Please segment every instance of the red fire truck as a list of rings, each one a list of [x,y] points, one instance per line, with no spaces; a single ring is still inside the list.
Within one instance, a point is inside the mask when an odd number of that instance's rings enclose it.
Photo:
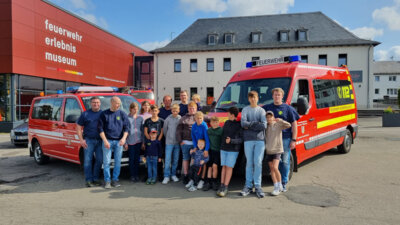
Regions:
[[[306,160],[330,149],[337,147],[340,152],[345,153],[349,152],[358,132],[356,98],[352,80],[348,70],[345,66],[341,67],[334,67],[301,63],[300,56],[291,56],[255,61],[247,63],[247,69],[238,72],[231,78],[217,102],[214,109],[209,115],[219,117],[222,124],[227,118],[227,109],[232,106],[236,106],[240,110],[249,105],[247,96],[248,92],[253,90],[258,92],[260,106],[273,103],[271,90],[278,87],[285,91],[284,102],[294,107],[300,115],[298,122],[298,134],[296,142],[296,147],[292,152],[290,178],[293,171],[297,171],[298,165]],[[244,171],[246,161],[242,150],[236,164],[240,172]],[[269,173],[267,162],[263,162],[263,174]]]

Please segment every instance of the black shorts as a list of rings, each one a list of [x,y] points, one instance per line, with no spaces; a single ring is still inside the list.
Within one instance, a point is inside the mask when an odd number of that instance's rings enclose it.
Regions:
[[[270,154],[272,155],[268,154],[267,155],[267,162],[271,162],[275,159],[280,160],[281,158],[282,153],[277,153],[279,154]]]
[[[218,165],[219,167],[220,165],[220,151],[210,150],[209,151],[209,161],[207,162],[207,166],[210,167],[214,164]]]

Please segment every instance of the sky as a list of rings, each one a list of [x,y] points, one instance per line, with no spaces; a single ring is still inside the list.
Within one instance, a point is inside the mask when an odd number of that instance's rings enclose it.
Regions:
[[[359,37],[380,42],[382,43],[374,48],[374,57],[375,61],[393,60],[400,61],[400,0],[277,0],[145,0],[116,0],[112,1],[106,0],[48,0],[51,2],[91,22],[121,38],[148,51],[165,46],[198,19],[205,18],[280,14],[291,13],[300,13],[320,11]]]

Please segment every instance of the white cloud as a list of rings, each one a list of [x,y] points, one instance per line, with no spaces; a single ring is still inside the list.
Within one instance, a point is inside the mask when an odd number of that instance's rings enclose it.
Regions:
[[[180,0],[181,6],[185,13],[189,14],[193,14],[197,11],[208,12],[216,12],[220,13],[226,11],[227,7],[226,1],[220,0]]]
[[[88,4],[87,3],[85,0],[69,0],[73,6],[74,7],[78,9],[87,9]]]
[[[384,8],[374,10],[372,16],[375,21],[384,23],[392,30],[400,30],[400,0],[395,0],[393,6],[387,7],[382,7]]]
[[[96,15],[89,13],[84,12],[86,11],[80,10],[76,12],[79,16],[98,26],[103,28],[106,29],[109,27],[107,22],[104,18],[100,17],[99,18],[95,16]]]
[[[345,29],[347,29],[354,34],[360,38],[365,39],[371,40],[375,39],[375,37],[384,35],[383,34],[383,29],[378,29],[371,27],[360,27],[362,28],[358,28],[351,30],[347,28]]]
[[[228,14],[232,16],[242,16],[261,15],[270,14],[283,13],[287,13],[289,7],[294,6],[294,0],[249,0],[245,1],[241,0],[228,0]]]
[[[391,60],[400,61],[400,46],[394,46],[387,50],[379,50],[375,52],[375,57],[374,57],[376,61],[386,61]]]
[[[139,47],[143,48],[144,50],[149,51],[159,48],[166,46],[170,41],[171,40],[165,40],[163,41],[147,42],[139,45]]]
[[[196,11],[207,12],[223,13],[230,16],[239,16],[260,15],[282,13],[287,13],[289,7],[294,6],[294,0],[245,0],[247,1],[239,0],[201,0],[203,1],[195,0],[180,0],[181,6],[184,11],[188,14],[192,14],[196,12]]]

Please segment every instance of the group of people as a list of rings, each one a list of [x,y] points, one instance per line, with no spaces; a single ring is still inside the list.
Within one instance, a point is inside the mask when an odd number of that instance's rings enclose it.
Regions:
[[[129,115],[119,109],[121,102],[118,97],[112,97],[110,109],[101,111],[98,97],[91,98],[91,109],[83,112],[77,122],[77,131],[81,144],[84,149],[84,167],[86,186],[90,187],[102,184],[99,176],[103,164],[105,188],[120,187],[119,178],[123,148],[128,151],[131,182],[138,182],[141,150],[144,154],[143,160],[147,167],[147,177],[146,184],[155,184],[161,174],[162,184],[167,184],[171,181],[177,182],[181,179],[188,191],[195,191],[199,189],[206,191],[213,189],[219,197],[225,197],[228,193],[228,188],[237,159],[243,143],[246,160],[246,179],[244,187],[240,194],[245,197],[254,191],[260,199],[265,196],[261,186],[262,172],[262,162],[266,151],[274,187],[270,195],[277,195],[281,192],[287,190],[288,177],[290,169],[290,150],[295,147],[297,132],[297,122],[299,115],[292,107],[282,102],[284,91],[280,88],[272,89],[274,103],[262,107],[258,106],[258,94],[255,90],[248,93],[249,106],[243,108],[240,122],[238,119],[239,109],[235,107],[228,108],[228,119],[221,128],[220,121],[216,116],[209,117],[200,111],[200,96],[194,94],[190,103],[187,91],[180,91],[181,104],[172,104],[172,96],[166,95],[163,99],[163,107],[159,108],[144,101],[140,113],[138,103],[131,103]],[[111,153],[114,153],[114,170],[111,178],[110,169]]]

